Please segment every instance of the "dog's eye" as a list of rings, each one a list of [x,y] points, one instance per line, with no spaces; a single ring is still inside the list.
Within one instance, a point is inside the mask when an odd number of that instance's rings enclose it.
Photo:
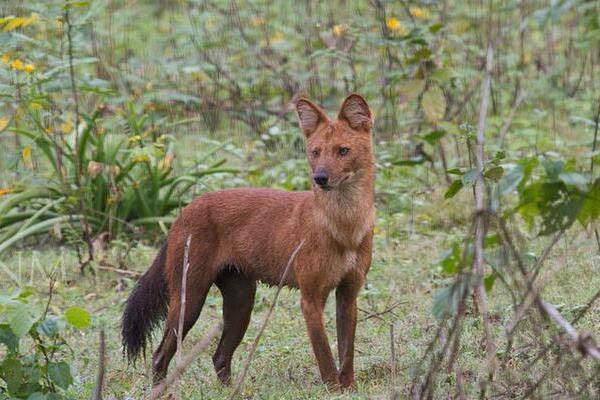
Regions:
[[[338,151],[339,155],[343,156],[347,155],[350,150],[349,148],[345,147],[340,147]]]
[[[318,157],[320,154],[320,150],[312,150],[312,154],[314,157]]]

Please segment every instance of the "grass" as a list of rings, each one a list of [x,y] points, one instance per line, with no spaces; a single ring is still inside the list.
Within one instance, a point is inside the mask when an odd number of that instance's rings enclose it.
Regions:
[[[349,393],[332,393],[321,383],[300,312],[298,291],[285,289],[281,294],[278,305],[262,338],[242,391],[243,398],[280,399],[361,398],[385,398],[395,391],[402,399],[410,395],[410,382],[435,328],[435,321],[430,311],[432,295],[445,280],[435,265],[440,253],[454,237],[453,229],[432,230],[431,225],[448,226],[455,217],[436,192],[422,195],[423,205],[415,207],[412,227],[406,216],[396,216],[397,225],[391,224],[392,232],[386,231],[386,223],[392,216],[380,210],[372,269],[368,276],[368,283],[359,298],[360,311],[356,343],[356,361],[357,391]],[[42,303],[48,299],[48,281],[42,270],[58,266],[60,280],[53,293],[52,307],[60,311],[74,304],[82,304],[93,316],[93,326],[83,333],[68,330],[67,339],[74,352],[73,367],[77,381],[69,393],[74,398],[88,398],[94,385],[97,367],[99,329],[105,329],[107,342],[106,398],[141,398],[150,386],[150,357],[135,367],[127,364],[121,355],[120,334],[120,318],[124,302],[135,281],[102,269],[85,276],[79,275],[75,253],[70,249],[47,245],[34,249],[25,249],[5,257],[0,264],[0,283],[9,290],[30,284]],[[567,318],[587,302],[600,285],[599,261],[593,236],[576,227],[555,249],[544,269],[542,280],[545,284],[544,298],[558,306]],[[174,389],[179,399],[209,399],[226,397],[231,391],[218,383],[209,354],[202,354]],[[461,369],[465,372],[465,388],[476,388],[483,352],[480,321],[472,317],[466,325],[462,349]],[[274,289],[260,285],[250,327],[234,358],[233,371],[235,377],[240,370],[274,294]],[[214,287],[208,297],[201,316],[184,344],[188,348],[220,318],[221,297]],[[507,321],[502,317],[509,306],[508,297],[500,285],[496,285],[490,295],[495,333],[499,335]],[[157,249],[136,243],[124,262],[132,270],[142,272],[150,265]],[[326,310],[326,325],[335,354],[335,324],[334,303],[331,297]],[[596,307],[579,325],[586,330],[598,332],[600,307]],[[390,324],[394,324],[397,376],[392,380],[390,353]],[[113,262],[119,249],[118,244],[105,254],[107,262]],[[527,360],[532,351],[522,351]],[[531,378],[536,377],[537,370],[531,370]],[[216,346],[214,342],[210,347],[211,355]],[[449,375],[448,384],[455,378]],[[397,303],[390,312],[384,312]]]

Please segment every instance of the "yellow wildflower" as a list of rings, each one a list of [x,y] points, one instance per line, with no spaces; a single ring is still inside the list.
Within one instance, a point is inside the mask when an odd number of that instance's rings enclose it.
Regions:
[[[133,160],[136,164],[137,163],[149,162],[150,160],[148,156],[144,154],[139,154],[135,156],[134,155]]]
[[[128,141],[131,144],[136,144],[141,143],[142,139],[142,136],[140,135],[136,135],[129,138]]]
[[[11,68],[12,68],[19,71],[23,70],[25,67],[22,61],[18,59],[15,60],[10,63]]]
[[[32,168],[33,167],[32,160],[31,158],[32,150],[31,146],[26,146],[25,148],[24,146],[22,153],[22,157],[24,165],[28,168]]]
[[[1,58],[0,56],[0,62],[1,60],[4,64],[9,65],[10,63],[10,58],[8,54],[4,54],[4,56],[3,54]]]
[[[60,125],[60,129],[63,134],[69,134],[72,132],[73,128],[73,123],[69,120],[64,122]]]
[[[333,28],[333,32],[336,37],[340,37],[344,35],[345,34],[347,30],[347,26],[345,25],[335,25]]]
[[[44,108],[43,106],[44,105],[40,103],[35,101],[32,101],[29,106],[31,110],[40,110]]]
[[[0,132],[4,130],[8,125],[10,121],[8,117],[0,117]]]
[[[0,196],[3,196],[11,193],[15,190],[11,188],[0,188]]]
[[[280,43],[284,40],[284,36],[283,33],[279,32],[276,32],[271,38],[271,42],[272,44],[276,44]]]
[[[426,19],[430,18],[430,15],[428,10],[423,8],[417,7],[411,7],[409,10],[410,14],[414,17],[420,19]]]
[[[401,21],[394,17],[391,17],[387,19],[386,24],[387,28],[394,33],[403,36],[408,34],[408,30],[401,22]]]
[[[35,13],[32,13],[29,18],[25,18],[21,26],[24,27],[25,27],[39,20],[39,15]]]
[[[29,63],[24,66],[25,73],[26,72],[29,74],[33,73],[35,69],[35,68],[34,64]]]

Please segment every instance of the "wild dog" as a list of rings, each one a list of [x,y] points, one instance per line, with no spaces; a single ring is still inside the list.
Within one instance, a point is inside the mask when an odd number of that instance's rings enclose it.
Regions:
[[[253,307],[257,281],[278,285],[291,253],[304,240],[284,284],[300,291],[301,307],[309,336],[323,381],[334,388],[354,386],[354,343],[357,318],[357,297],[370,267],[375,208],[374,201],[375,166],[372,142],[373,116],[365,100],[357,94],[351,94],[343,103],[336,120],[330,119],[322,109],[306,99],[300,99],[296,106],[299,124],[305,138],[306,153],[312,174],[312,191],[290,192],[267,189],[230,189],[204,194],[185,207],[170,229],[167,240],[150,268],[140,279],[127,301],[122,322],[123,347],[128,359],[133,361],[144,351],[153,329],[166,316],[163,339],[153,356],[153,376],[155,385],[166,377],[167,368],[176,350],[181,297],[180,292],[185,242],[191,236],[183,330],[184,337],[198,318],[210,287],[215,283],[223,297],[223,329],[219,344],[212,358],[215,370],[222,383],[229,384],[231,377],[231,360],[247,329]],[[336,321],[340,369],[336,366],[324,327],[323,311],[329,293],[335,289]]]

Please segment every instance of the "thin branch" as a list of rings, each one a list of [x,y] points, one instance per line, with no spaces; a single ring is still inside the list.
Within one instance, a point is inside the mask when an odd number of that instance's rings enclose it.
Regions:
[[[99,351],[98,372],[95,387],[92,395],[91,400],[102,400],[102,389],[104,384],[105,370],[106,354],[105,333],[104,329],[101,329],[99,339]]]
[[[177,340],[176,361],[178,364],[182,361],[181,356],[182,345],[184,324],[184,320],[186,303],[187,278],[189,267],[189,253],[191,242],[192,237],[190,233],[187,238],[184,249],[183,269],[181,282],[180,301],[180,308],[178,324],[178,331],[176,332]]]
[[[245,365],[233,391],[227,400],[232,400],[239,393],[244,381],[254,354],[258,346],[259,341],[267,325],[271,315],[276,305],[278,297],[283,287],[291,266],[297,254],[305,242],[304,238],[295,249],[291,255],[280,279],[279,285],[272,302],[249,352]]]
[[[485,233],[484,218],[485,214],[485,183],[483,174],[484,172],[484,153],[485,131],[488,106],[491,88],[491,80],[493,60],[493,49],[491,43],[488,46],[486,60],[486,71],[483,85],[478,127],[476,141],[475,158],[475,162],[478,174],[475,184],[474,193],[476,210],[475,233],[474,251],[473,272],[475,276],[475,291],[479,309],[482,317],[485,334],[486,349],[490,378],[492,377],[496,365],[495,352],[495,344],[493,340],[487,302],[487,297],[483,283],[483,267],[484,261],[483,248],[483,244]]]
[[[158,385],[154,387],[149,395],[144,398],[147,400],[156,400],[160,398],[167,388],[171,386],[179,379],[190,364],[197,358],[199,354],[206,350],[212,341],[221,330],[222,324],[219,322],[211,329],[209,333],[205,336],[190,349],[187,356],[183,357],[181,361],[175,365],[173,372],[168,375],[167,378]]]
[[[596,360],[600,361],[600,351],[591,335],[581,334],[568,322],[552,304],[540,300],[536,303],[541,312],[557,324],[567,335],[572,342],[576,345],[578,350],[584,355],[590,356]]]

